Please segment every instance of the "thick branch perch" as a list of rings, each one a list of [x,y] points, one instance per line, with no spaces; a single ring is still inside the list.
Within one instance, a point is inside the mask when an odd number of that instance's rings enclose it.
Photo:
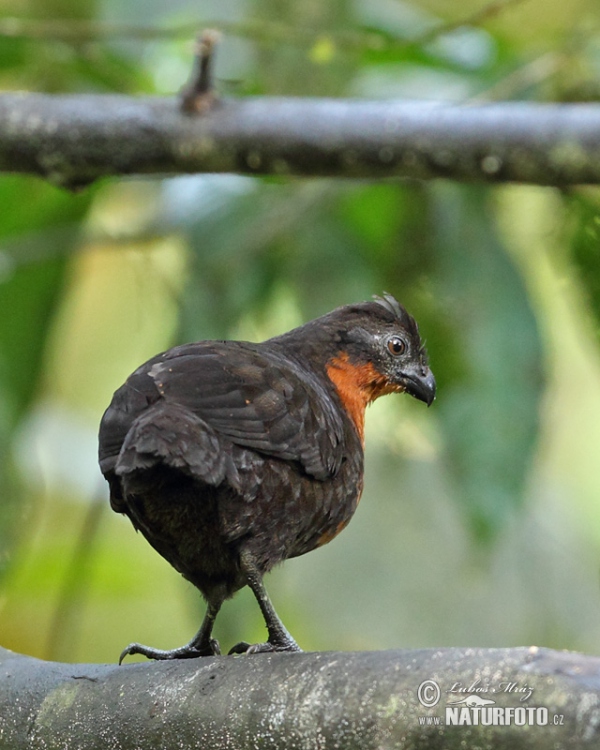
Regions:
[[[342,652],[221,657],[122,666],[53,664],[0,650],[0,747],[15,750],[66,750],[184,748],[243,750],[250,748],[354,748],[362,750],[477,747],[498,749],[597,748],[600,743],[600,658],[550,650],[548,649],[458,649],[346,653]],[[495,715],[462,703],[451,709],[462,725],[446,725],[446,706],[470,695],[486,699],[505,725],[483,726],[483,718]],[[439,701],[428,709],[419,702],[418,695],[431,704],[436,695],[432,682],[419,692],[420,684],[433,680],[440,686]],[[528,726],[518,725],[525,714],[534,720]],[[465,719],[477,716],[479,723],[465,724]],[[546,725],[534,721],[547,716]],[[438,726],[433,717],[442,718]]]
[[[64,186],[77,187],[107,175],[219,172],[377,178],[397,176],[427,179],[436,177],[494,182],[512,181],[561,186],[600,182],[600,105],[552,105],[513,103],[467,106],[410,102],[276,98],[263,97],[220,101],[209,111],[199,116],[183,114],[176,99],[98,95],[59,96],[9,93],[0,95],[0,171],[35,173]]]

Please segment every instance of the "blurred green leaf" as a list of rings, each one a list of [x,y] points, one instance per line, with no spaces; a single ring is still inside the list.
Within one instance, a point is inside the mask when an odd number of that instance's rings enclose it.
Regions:
[[[187,340],[205,337],[223,337],[247,312],[261,312],[278,284],[289,285],[290,289],[301,290],[300,297],[321,291],[325,282],[339,289],[340,276],[345,269],[341,258],[338,274],[323,273],[323,267],[332,249],[331,236],[319,239],[313,235],[321,228],[332,185],[324,181],[311,181],[286,185],[257,181],[247,181],[247,189],[224,197],[222,203],[187,227],[193,254],[188,285],[182,303],[181,338]],[[314,260],[321,270],[316,272]]]
[[[45,343],[63,287],[69,247],[78,234],[73,229],[88,208],[90,196],[72,196],[37,180],[6,177],[0,179],[0,202],[3,206],[0,222],[0,488],[3,497],[0,513],[0,574],[8,559],[10,549],[16,542],[21,500],[19,483],[12,463],[11,438],[40,383],[45,351]],[[37,248],[36,261],[31,263],[32,233],[41,247]],[[70,227],[70,232],[56,232],[57,227]],[[40,235],[42,229],[55,231]]]
[[[600,327],[600,195],[597,190],[589,191],[585,194],[572,194],[567,204],[570,212],[569,230],[571,234],[570,240],[572,259],[578,270],[580,283],[586,294],[588,303],[596,321],[596,325]]]
[[[37,384],[44,353],[44,344],[53,313],[62,289],[67,257],[71,246],[78,234],[78,222],[86,212],[91,198],[91,193],[75,197],[64,191],[50,186],[39,180],[8,176],[0,179],[0,203],[3,207],[0,223],[0,391],[3,400],[2,419],[12,429],[31,399]]]
[[[31,399],[38,383],[43,357],[45,340],[52,312],[56,304],[62,283],[65,264],[65,259],[56,259],[17,268],[4,281],[0,280],[0,491],[2,498],[0,505],[0,578],[8,564],[11,550],[18,540],[20,524],[20,519],[26,511],[19,478],[13,466],[11,437],[27,405]]]
[[[31,398],[37,385],[44,352],[44,344],[47,332],[62,286],[66,262],[64,258],[56,258],[48,261],[20,267],[10,273],[10,277],[0,284],[0,309],[2,313],[0,320],[0,390],[4,401],[3,416],[8,425],[15,425]]]
[[[20,39],[2,39],[0,46],[0,69],[4,72],[17,68],[25,63],[27,58],[26,49],[26,43]]]
[[[72,88],[88,91],[92,89],[109,92],[126,93],[137,95],[144,93],[154,93],[154,88],[151,73],[140,67],[138,61],[120,51],[109,46],[95,43],[86,45],[77,50],[77,54],[72,61],[71,69],[73,74]]]
[[[180,339],[185,340],[225,337],[245,311],[256,310],[268,296],[274,282],[277,262],[273,257],[272,246],[279,236],[286,234],[302,214],[301,205],[292,206],[290,189],[264,184],[258,181],[240,181],[229,195],[227,188],[220,188],[221,182],[216,184],[211,194],[220,196],[216,205],[198,218],[194,218],[186,227],[192,252],[188,282],[183,296],[180,323]]]
[[[433,192],[433,227],[437,266],[434,282],[439,320],[452,327],[446,330],[447,339],[431,347],[431,356],[439,382],[436,410],[444,436],[445,451],[457,498],[478,538],[485,541],[501,528],[522,502],[525,483],[536,440],[540,401],[544,386],[540,337],[524,283],[496,235],[484,190],[440,184]],[[461,366],[459,371],[455,365],[457,358]]]

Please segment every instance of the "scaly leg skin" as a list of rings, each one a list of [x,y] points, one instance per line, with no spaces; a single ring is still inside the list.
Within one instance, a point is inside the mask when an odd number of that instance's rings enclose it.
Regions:
[[[244,653],[249,654],[269,652],[301,652],[301,650],[278,616],[270,600],[262,581],[262,577],[250,555],[242,552],[240,561],[242,569],[246,575],[247,582],[255,596],[265,620],[269,637],[267,642],[251,645],[246,642],[241,642],[232,647],[228,654],[239,654]]]
[[[210,638],[217,614],[221,608],[222,601],[209,603],[207,611],[200,629],[194,637],[187,645],[171,650],[161,650],[135,643],[128,645],[122,652],[119,658],[119,666],[123,661],[127,655],[140,654],[150,659],[165,660],[202,657],[201,656],[221,655],[219,643],[216,639]]]

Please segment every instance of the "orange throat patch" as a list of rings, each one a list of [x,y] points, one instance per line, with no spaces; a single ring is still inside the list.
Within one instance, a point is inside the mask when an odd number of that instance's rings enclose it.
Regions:
[[[364,431],[365,411],[367,406],[380,396],[395,392],[402,392],[403,388],[399,385],[388,381],[384,375],[377,371],[372,363],[358,364],[351,363],[347,353],[343,352],[328,362],[326,366],[327,375],[334,385],[344,408],[355,426],[362,443],[364,444]]]

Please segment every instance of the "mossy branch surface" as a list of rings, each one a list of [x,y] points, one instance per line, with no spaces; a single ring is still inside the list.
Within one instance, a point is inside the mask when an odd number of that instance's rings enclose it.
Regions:
[[[340,652],[260,655],[117,665],[64,664],[45,662],[0,649],[0,747],[15,750],[96,750],[147,750],[158,748],[202,748],[206,750],[336,748],[363,750],[474,747],[485,749],[599,748],[600,744],[600,658],[539,648],[491,649],[449,648],[374,652]],[[470,695],[488,700],[505,717],[514,716],[503,725],[489,726],[472,721],[478,711],[463,703],[455,710],[471,718],[471,724],[445,725],[445,707]],[[517,725],[514,708],[532,709],[529,716],[548,714],[546,724]],[[439,686],[438,702],[428,708],[419,701],[419,694],[429,703],[435,695],[431,680]]]

